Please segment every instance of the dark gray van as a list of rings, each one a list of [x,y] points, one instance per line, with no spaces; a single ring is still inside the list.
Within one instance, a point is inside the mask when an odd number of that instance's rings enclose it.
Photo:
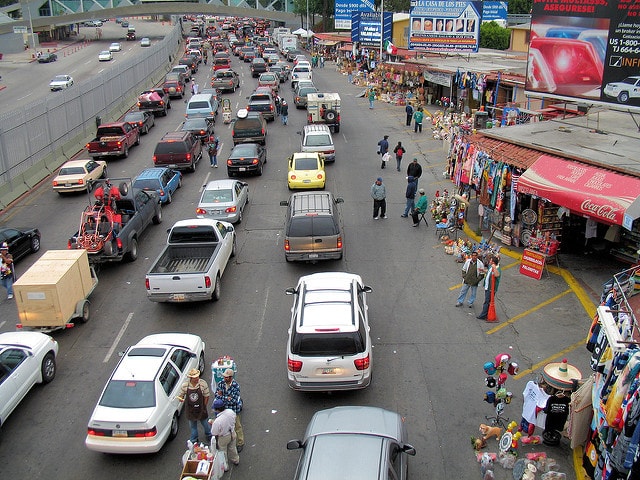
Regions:
[[[237,114],[237,118],[233,120],[232,137],[234,146],[240,143],[258,143],[262,145],[266,144],[267,127],[265,117],[259,112],[249,112],[245,109],[240,109]]]
[[[314,262],[320,260],[342,259],[343,253],[342,224],[337,204],[343,202],[343,198],[335,197],[329,192],[314,192],[301,192],[292,194],[289,200],[280,202],[282,206],[288,206],[285,223],[284,242],[285,260],[290,261],[307,261]]]

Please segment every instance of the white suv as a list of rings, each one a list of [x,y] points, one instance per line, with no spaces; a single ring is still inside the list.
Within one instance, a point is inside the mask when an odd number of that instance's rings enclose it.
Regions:
[[[288,332],[287,354],[288,384],[293,390],[322,391],[347,390],[365,388],[370,384],[372,375],[372,344],[369,330],[366,294],[372,291],[371,287],[364,285],[360,276],[343,272],[324,272],[301,277],[296,288],[287,288],[286,293],[294,296],[290,328]]]
[[[330,128],[326,125],[321,125],[312,124],[310,125],[305,125],[300,133],[302,137],[301,140],[301,152],[316,152],[324,155],[325,162],[335,162],[335,147]]]

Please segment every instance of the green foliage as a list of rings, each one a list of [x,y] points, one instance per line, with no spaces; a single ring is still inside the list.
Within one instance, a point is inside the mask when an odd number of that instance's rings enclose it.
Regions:
[[[528,14],[531,12],[533,0],[508,0],[508,14]]]
[[[510,38],[510,30],[507,28],[503,28],[493,21],[482,23],[480,27],[480,47],[485,48],[499,50],[505,50],[509,48]]]
[[[18,3],[18,0],[0,0],[0,7],[3,7],[15,4],[16,3]]]

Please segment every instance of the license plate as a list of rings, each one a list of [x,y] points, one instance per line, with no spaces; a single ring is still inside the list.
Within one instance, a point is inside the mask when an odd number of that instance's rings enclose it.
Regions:
[[[185,295],[183,294],[173,294],[173,300],[176,301],[184,301],[185,299]]]
[[[321,374],[326,375],[334,375],[337,373],[337,369],[335,368],[325,368],[321,369]]]
[[[311,180],[307,179],[302,181],[304,182],[302,183],[311,183]]]
[[[309,253],[308,258],[313,259],[317,258],[320,256],[317,254],[310,254]]]
[[[126,430],[113,430],[112,435],[114,437],[127,437],[128,435]]]
[[[66,183],[65,186],[66,187],[71,187],[72,185],[70,183]]]
[[[247,170],[246,169],[245,167],[239,167],[239,171],[243,172]]]

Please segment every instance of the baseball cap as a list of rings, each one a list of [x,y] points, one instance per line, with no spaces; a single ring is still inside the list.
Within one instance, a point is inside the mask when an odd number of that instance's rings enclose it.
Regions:
[[[215,399],[213,403],[213,409],[224,409],[224,401],[221,399]]]
[[[422,188],[420,188],[419,191],[420,194],[425,194],[425,190]]]
[[[382,177],[378,177],[376,181],[381,182],[383,181]]]

